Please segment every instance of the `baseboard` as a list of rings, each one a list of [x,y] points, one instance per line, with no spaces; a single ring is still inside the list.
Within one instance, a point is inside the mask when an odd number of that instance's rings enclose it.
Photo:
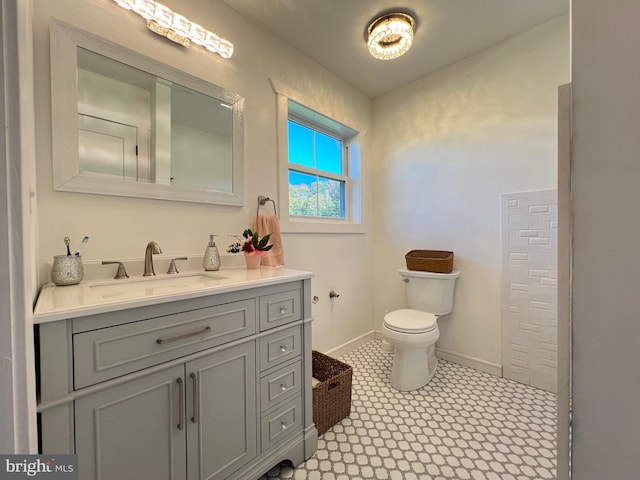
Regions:
[[[377,333],[373,330],[350,340],[350,341],[322,353],[334,357],[340,357],[365,344],[377,338],[376,334]]]
[[[464,366],[468,367],[500,377],[502,377],[502,365],[473,357],[453,352],[452,351],[436,347],[436,356],[441,359]]]

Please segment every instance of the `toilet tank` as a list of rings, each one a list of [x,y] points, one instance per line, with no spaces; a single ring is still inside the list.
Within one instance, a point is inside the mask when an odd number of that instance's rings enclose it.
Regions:
[[[409,308],[425,311],[438,315],[443,315],[451,312],[453,302],[455,281],[461,272],[455,271],[447,274],[410,270],[403,268],[398,271],[406,283],[407,302]]]

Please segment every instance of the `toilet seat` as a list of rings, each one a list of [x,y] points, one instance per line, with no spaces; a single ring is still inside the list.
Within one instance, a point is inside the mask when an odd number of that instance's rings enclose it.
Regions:
[[[386,314],[384,318],[384,324],[388,329],[399,333],[416,334],[426,333],[437,329],[437,316],[431,313],[410,309],[400,309]]]

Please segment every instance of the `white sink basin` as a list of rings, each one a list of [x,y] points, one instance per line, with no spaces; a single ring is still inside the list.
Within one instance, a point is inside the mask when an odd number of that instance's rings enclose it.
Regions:
[[[139,279],[117,280],[113,283],[105,284],[90,285],[89,289],[93,292],[102,296],[105,298],[141,296],[169,293],[192,289],[206,288],[212,286],[219,285],[220,281],[227,278],[221,275],[206,273],[208,274],[196,274],[173,276],[152,277]]]

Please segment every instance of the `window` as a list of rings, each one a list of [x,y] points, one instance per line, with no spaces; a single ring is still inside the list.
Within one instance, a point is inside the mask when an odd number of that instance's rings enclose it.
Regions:
[[[298,233],[366,233],[362,215],[362,190],[360,144],[360,132],[345,124],[344,119],[361,125],[360,110],[343,107],[335,109],[336,102],[320,96],[309,97],[277,81],[270,79],[277,101],[278,189],[280,226],[283,232]],[[328,105],[332,111],[339,119],[326,114],[325,109]]]
[[[348,141],[331,132],[325,132],[295,117],[290,116],[288,122],[288,155],[289,215],[294,216],[346,219],[346,195],[348,179],[347,173]]]

